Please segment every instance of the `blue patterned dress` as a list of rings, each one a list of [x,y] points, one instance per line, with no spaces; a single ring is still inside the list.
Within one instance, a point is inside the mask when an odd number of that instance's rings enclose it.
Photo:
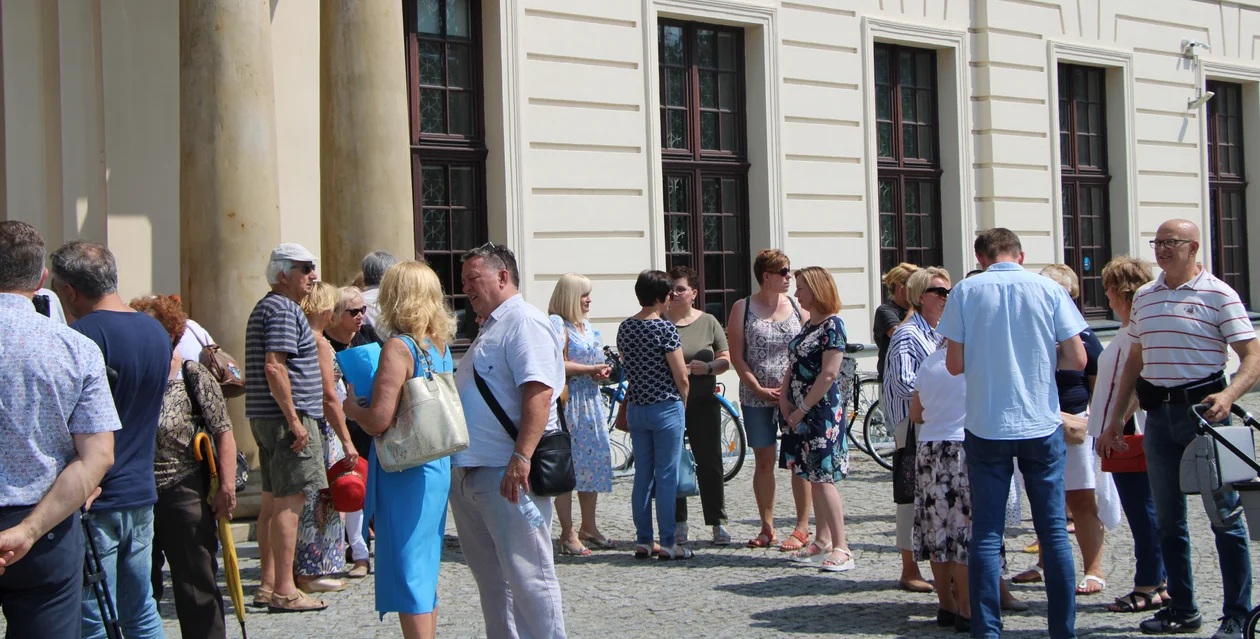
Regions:
[[[608,435],[597,381],[588,376],[571,376],[567,379],[569,398],[564,414],[572,436],[572,453],[576,477],[576,491],[606,493],[612,491],[612,473]],[[598,365],[606,363],[599,332],[592,329],[590,323],[583,319],[583,332],[579,332],[574,326],[557,315],[551,315],[549,319],[557,333],[567,332],[566,360],[581,364]]]
[[[782,445],[786,455],[788,468],[798,476],[815,483],[836,482],[847,476],[848,458],[843,415],[838,383],[833,382],[830,389],[797,426],[795,432],[783,435]],[[844,351],[847,339],[843,323],[837,316],[830,316],[817,325],[807,323],[788,346],[792,358],[788,400],[795,406],[800,407],[822,371],[824,352],[834,350]]]

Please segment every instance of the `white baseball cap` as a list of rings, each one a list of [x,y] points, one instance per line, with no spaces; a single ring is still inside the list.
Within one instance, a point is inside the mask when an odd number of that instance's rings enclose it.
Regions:
[[[294,262],[309,262],[313,264],[317,261],[316,257],[302,245],[295,243],[281,243],[271,252],[270,261],[287,260]]]

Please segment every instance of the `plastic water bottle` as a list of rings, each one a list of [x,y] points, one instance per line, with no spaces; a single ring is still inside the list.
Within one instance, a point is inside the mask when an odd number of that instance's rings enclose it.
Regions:
[[[544,524],[545,520],[537,506],[529,496],[527,492],[522,490],[519,494],[517,505],[519,510],[525,518],[531,529],[536,529]]]

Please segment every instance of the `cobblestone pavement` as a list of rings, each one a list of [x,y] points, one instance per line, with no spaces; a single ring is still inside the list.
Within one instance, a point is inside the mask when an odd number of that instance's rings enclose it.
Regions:
[[[854,455],[850,478],[841,485],[850,542],[858,558],[855,571],[831,576],[787,563],[778,551],[749,549],[737,544],[721,549],[704,542],[694,544],[697,555],[692,561],[673,563],[633,560],[628,545],[585,558],[557,557],[557,569],[562,584],[567,627],[571,637],[772,637],[792,635],[823,635],[882,638],[954,636],[934,626],[935,595],[906,593],[898,589],[899,560],[893,544],[893,509],[888,474],[867,458]],[[272,615],[250,611],[247,620],[250,637],[401,637],[395,614],[378,621],[374,609],[372,577],[325,597],[331,608],[318,614]],[[1108,533],[1104,567],[1109,584],[1105,594],[1078,598],[1077,629],[1082,637],[1125,637],[1137,635],[1136,624],[1143,616],[1106,613],[1101,605],[1128,592],[1133,575],[1132,544],[1125,523]],[[446,637],[484,637],[476,588],[455,540],[448,538],[440,578],[439,636]],[[1191,501],[1191,524],[1199,601],[1206,621],[1203,636],[1211,635],[1220,609],[1220,583],[1217,561],[1207,521],[1196,501]],[[729,530],[738,543],[758,532],[748,466],[727,487]],[[629,501],[630,479],[618,479],[612,494],[601,496],[599,514],[604,533],[619,539],[633,539]],[[1014,586],[1015,593],[1032,604],[1029,612],[1004,616],[1007,636],[1044,637],[1046,605],[1042,587]],[[777,508],[780,535],[790,531],[792,509],[787,475],[780,472]],[[241,546],[243,575],[249,594],[258,581],[257,548],[251,543]],[[1034,540],[1026,513],[1024,528],[1014,529],[1008,546],[1019,550]],[[161,606],[169,636],[179,636],[170,595]],[[1035,563],[1035,555],[1012,553],[1011,571],[1020,571]],[[1260,414],[1260,397],[1252,395],[1245,405]],[[707,539],[706,530],[693,530],[693,538]],[[239,637],[239,629],[230,623],[228,636]]]

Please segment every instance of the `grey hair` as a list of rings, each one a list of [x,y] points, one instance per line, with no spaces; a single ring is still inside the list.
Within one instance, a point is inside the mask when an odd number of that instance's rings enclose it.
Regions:
[[[347,309],[350,302],[356,297],[361,297],[362,291],[358,287],[352,286],[348,286],[339,288],[339,293],[338,300],[334,308],[334,316],[338,316]]]
[[[393,255],[385,251],[378,250],[365,256],[361,262],[361,270],[363,274],[364,285],[367,287],[379,287],[386,271],[398,261]]]
[[[17,221],[2,221],[0,225],[0,291],[34,291],[40,287],[45,255],[45,244],[38,231],[28,223]]]
[[[293,261],[286,259],[273,260],[268,263],[266,271],[266,275],[268,283],[273,286],[279,283],[278,277],[280,273],[284,273],[292,269],[294,265]]]
[[[111,251],[105,245],[81,240],[75,240],[66,243],[51,255],[51,272],[58,282],[72,287],[87,298],[98,299],[117,290],[118,278],[116,261]]]
[[[461,263],[466,263],[474,259],[482,259],[486,267],[494,271],[507,270],[513,285],[519,288],[520,283],[517,263],[513,252],[507,247],[488,243],[465,252],[461,259]]]

